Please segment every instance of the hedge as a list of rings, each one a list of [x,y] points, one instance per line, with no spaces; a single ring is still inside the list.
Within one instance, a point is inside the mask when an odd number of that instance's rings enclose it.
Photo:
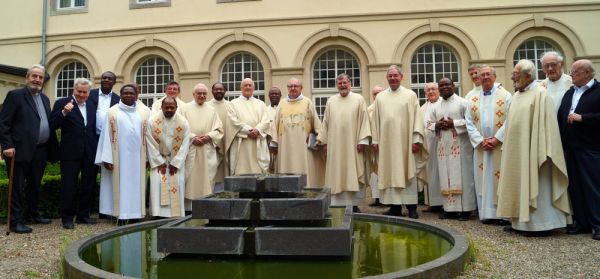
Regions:
[[[60,198],[60,190],[62,186],[60,174],[60,167],[59,163],[53,163],[51,164],[47,164],[43,178],[39,196],[38,209],[42,216],[50,218],[59,218],[60,216],[59,208]],[[6,169],[5,161],[0,161],[0,218],[2,223],[6,222],[8,187],[8,175]],[[98,197],[99,187],[96,187],[96,192],[94,204],[92,207],[92,211],[97,211],[98,205]]]

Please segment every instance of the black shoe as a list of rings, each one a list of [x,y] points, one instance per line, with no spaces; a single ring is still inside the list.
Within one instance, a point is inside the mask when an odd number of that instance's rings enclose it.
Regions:
[[[511,224],[511,222],[507,220],[501,219],[497,219],[497,223],[496,224],[500,226],[512,225]]]
[[[71,221],[63,221],[62,224],[63,228],[66,229],[74,229],[74,223]]]
[[[358,206],[353,206],[352,211],[355,213],[361,213],[361,211]]]
[[[385,207],[387,206],[383,204],[379,201],[378,197],[373,203],[369,204],[370,207]]]
[[[470,212],[461,212],[457,215],[459,215],[458,220],[461,221],[468,221],[470,217]]]
[[[443,207],[441,206],[429,206],[425,208],[421,211],[426,212],[433,212],[431,213],[439,212],[443,212]]]
[[[487,225],[491,225],[496,224],[496,220],[492,219],[485,219],[481,220],[481,223]]]
[[[566,234],[573,235],[582,234],[591,233],[591,229],[586,229],[579,227],[573,227],[568,229],[567,230]]]
[[[12,225],[10,229],[12,231],[19,234],[31,233],[32,231],[33,230],[29,227],[28,227],[22,223],[17,223],[13,225]]]
[[[402,216],[402,206],[400,205],[391,205],[391,206],[388,211],[387,211],[383,214],[390,216]]]
[[[39,215],[38,216],[32,217],[32,222],[35,224],[50,224],[51,222],[51,220],[46,218],[44,218]]]
[[[76,223],[81,224],[88,224],[90,225],[95,224],[97,223],[96,219],[88,217],[80,218],[79,217],[76,219]]]
[[[596,232],[593,236],[592,239],[596,240],[600,240],[600,232]]]
[[[419,217],[418,213],[417,213],[416,209],[414,210],[409,210],[408,217],[414,219],[418,219]]]
[[[443,212],[439,217],[439,219],[455,219],[457,218],[457,214],[454,212]]]
[[[512,225],[507,225],[503,227],[503,231],[506,232],[516,232],[516,230],[512,228]]]

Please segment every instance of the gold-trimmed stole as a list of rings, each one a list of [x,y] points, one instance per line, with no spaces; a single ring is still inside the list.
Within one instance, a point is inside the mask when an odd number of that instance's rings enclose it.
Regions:
[[[495,91],[493,130],[492,134],[495,135],[497,132],[503,125],[506,119],[506,97],[511,94],[499,86]],[[497,204],[498,197],[497,194],[497,188],[500,175],[501,153],[501,148],[502,142],[500,145],[492,150],[493,166],[493,182],[494,204]],[[471,104],[471,113],[473,122],[481,133],[481,115],[480,117],[481,109],[481,101],[482,97],[481,94],[477,94],[468,100]],[[488,170],[484,168],[483,160],[484,156],[484,150],[481,148],[475,148],[475,157],[476,155],[478,164],[477,169],[479,176],[479,192],[483,194],[483,174]]]
[[[177,217],[181,216],[181,209],[180,211],[181,202],[179,193],[181,190],[179,183],[179,173],[173,176],[168,175],[168,171],[164,174],[159,173],[160,179],[160,206],[170,206],[171,214],[172,217]],[[182,146],[184,138],[185,126],[185,119],[179,115],[174,115],[176,123],[174,130],[173,137],[172,147],[170,151],[170,158],[176,156]],[[164,125],[164,114],[158,113],[153,119],[154,130],[151,131],[152,136],[159,145],[161,145]],[[169,156],[169,154],[160,154],[164,156]],[[167,166],[170,166],[170,162],[167,162]],[[160,147],[159,150],[163,150]],[[183,171],[181,168],[179,171]]]

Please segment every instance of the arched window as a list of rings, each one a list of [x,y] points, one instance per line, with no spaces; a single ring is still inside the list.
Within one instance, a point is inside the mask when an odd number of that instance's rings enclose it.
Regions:
[[[228,92],[225,98],[231,100],[239,96],[242,93],[240,89],[242,80],[246,78],[250,78],[254,81],[255,85],[254,97],[258,98],[263,101],[265,100],[265,93],[264,95],[265,88],[264,69],[259,59],[251,53],[245,52],[236,53],[226,60],[221,69],[221,81]]]
[[[421,104],[425,102],[426,98],[424,88],[426,83],[435,82],[444,77],[452,79],[455,84],[455,92],[460,95],[460,86],[461,82],[460,73],[460,66],[455,52],[448,47],[440,43],[428,43],[419,48],[412,57],[411,64],[411,89],[417,94]]]
[[[90,78],[89,73],[87,67],[83,63],[76,61],[68,63],[64,66],[58,74],[56,80],[56,93],[55,97],[58,98],[66,97],[72,94],[73,88],[73,84],[75,79],[83,77],[84,78]]]
[[[320,118],[323,116],[325,109],[327,99],[331,96],[337,94],[336,83],[336,77],[340,74],[345,73],[350,76],[351,85],[353,90],[360,91],[361,83],[361,79],[360,64],[354,55],[347,51],[340,49],[331,49],[320,54],[313,64],[312,78],[313,98],[317,112]]]
[[[161,57],[155,56],[148,58],[141,63],[136,72],[135,79],[136,83],[141,87],[141,91],[137,98],[150,108],[154,101],[164,96],[165,88],[166,83],[174,79],[174,72],[172,67],[168,61]]]
[[[530,60],[536,64],[537,70],[536,76],[534,78],[537,80],[542,80],[547,77],[543,71],[540,59],[543,53],[550,51],[556,51],[562,53],[558,48],[549,42],[545,40],[541,39],[529,39],[521,44],[515,51],[513,58],[513,65],[516,65],[517,62],[522,59],[526,59]]]

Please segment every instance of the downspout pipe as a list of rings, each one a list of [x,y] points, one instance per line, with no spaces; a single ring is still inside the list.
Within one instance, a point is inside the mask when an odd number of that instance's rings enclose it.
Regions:
[[[46,62],[46,43],[47,45],[46,38],[47,18],[47,7],[48,1],[46,0],[42,0],[43,4],[42,27],[42,32],[41,59],[41,65],[45,66]]]

